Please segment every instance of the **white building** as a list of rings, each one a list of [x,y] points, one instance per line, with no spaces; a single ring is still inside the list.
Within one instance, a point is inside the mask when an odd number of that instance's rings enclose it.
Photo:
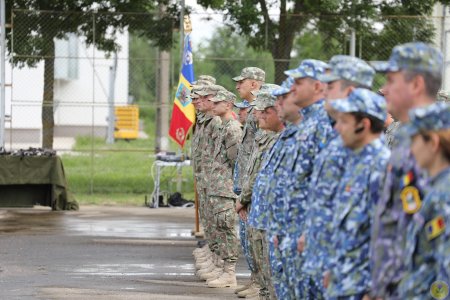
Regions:
[[[433,20],[436,30],[435,43],[436,47],[442,50],[444,58],[444,65],[443,82],[442,89],[448,92],[450,92],[450,34],[450,6],[445,6],[439,3],[436,3],[433,9]]]
[[[110,69],[114,63],[113,54],[110,58],[106,58],[105,53],[86,46],[82,39],[72,35],[66,40],[55,40],[55,64],[54,103],[55,137],[71,137],[94,134],[105,138],[107,127],[108,103],[110,80]],[[42,140],[41,110],[42,106],[44,79],[44,62],[42,61],[34,68],[27,67],[20,69],[7,64],[6,73],[6,83],[12,83],[11,87],[6,87],[6,113],[9,117],[6,126],[5,145],[7,149],[14,145],[19,144],[24,147],[40,145]],[[114,95],[114,105],[126,104],[128,100],[128,32],[117,36],[120,50],[117,54],[118,58]]]

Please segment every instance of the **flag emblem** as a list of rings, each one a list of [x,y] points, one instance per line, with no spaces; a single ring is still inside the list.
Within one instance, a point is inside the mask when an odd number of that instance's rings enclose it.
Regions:
[[[428,222],[425,226],[427,236],[428,240],[431,240],[435,238],[441,234],[445,229],[445,222],[443,216],[439,216]]]
[[[195,109],[192,103],[192,99],[190,97],[191,87],[194,80],[194,74],[192,48],[190,39],[190,35],[189,33],[185,35],[183,54],[183,60],[177,91],[175,96],[169,132],[169,136],[181,147],[183,148],[189,131],[195,122]]]

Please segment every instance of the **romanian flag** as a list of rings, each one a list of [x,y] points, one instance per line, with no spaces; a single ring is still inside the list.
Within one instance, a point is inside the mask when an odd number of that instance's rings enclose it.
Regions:
[[[179,82],[175,97],[169,132],[169,136],[178,144],[183,148],[186,140],[187,135],[190,129],[195,122],[195,109],[190,98],[191,84],[194,80],[194,74],[192,48],[189,33],[185,34],[183,58]]]
[[[428,222],[425,226],[428,240],[431,240],[443,233],[445,229],[445,222],[443,216],[439,216]]]

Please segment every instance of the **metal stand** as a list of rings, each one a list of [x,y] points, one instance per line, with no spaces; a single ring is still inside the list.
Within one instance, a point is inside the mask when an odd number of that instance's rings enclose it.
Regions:
[[[158,208],[159,206],[159,197],[161,193],[160,184],[160,178],[164,168],[171,167],[175,167],[178,169],[185,166],[190,166],[191,163],[190,160],[186,160],[181,162],[171,162],[165,161],[157,160],[153,163],[152,168],[152,172],[151,172],[154,184],[154,188],[152,193],[150,202],[148,206],[151,208]]]

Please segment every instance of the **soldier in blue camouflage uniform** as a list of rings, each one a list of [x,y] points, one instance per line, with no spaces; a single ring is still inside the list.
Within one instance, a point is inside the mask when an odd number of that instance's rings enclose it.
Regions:
[[[325,290],[322,283],[323,273],[328,269],[331,247],[333,209],[334,205],[333,201],[339,181],[344,172],[349,150],[342,145],[342,141],[335,129],[325,147],[319,154],[314,163],[314,168],[309,187],[308,197],[313,200],[309,205],[306,216],[305,229],[300,242],[300,251],[304,250],[305,260],[303,270],[312,279],[310,291],[312,299],[323,299]],[[334,126],[335,120],[331,117],[333,113],[330,103],[336,99],[346,97],[355,88],[360,86],[371,87],[375,71],[366,63],[358,58],[342,55],[336,55],[330,61],[331,73],[320,76],[321,81],[328,84],[329,88],[325,93],[327,103],[326,107],[329,114],[331,125]]]
[[[336,100],[330,104],[338,113],[336,128],[343,140],[343,145],[351,150],[351,155],[347,159],[347,166],[338,187],[334,200],[333,232],[332,245],[333,250],[330,266],[330,283],[327,290],[327,299],[347,299],[351,300],[370,299],[368,295],[370,287],[370,266],[369,259],[371,216],[375,204],[379,196],[380,188],[390,153],[381,136],[386,118],[386,102],[384,98],[366,89],[357,88],[347,98]]]
[[[312,161],[319,150],[321,144],[325,142],[331,130],[323,105],[323,84],[317,80],[317,74],[325,72],[326,63],[314,60],[305,60],[300,64],[299,68],[286,72],[297,81],[301,81],[305,83],[302,90],[309,92],[308,99],[303,99],[301,92],[296,89],[292,88],[292,92],[282,105],[282,110],[287,107],[293,107],[294,111],[299,111],[302,107],[301,114],[304,119],[295,122],[280,138],[283,142],[283,148],[278,160],[274,162],[273,175],[268,184],[269,188],[267,192],[268,212],[268,235],[280,251],[283,276],[286,281],[281,285],[288,288],[284,293],[291,299],[304,299],[303,289],[300,285],[302,277],[300,270],[301,258],[297,251],[296,241],[300,236],[300,229],[304,221],[305,199],[306,192],[304,186],[309,181],[308,177],[312,171]],[[292,113],[286,114],[286,120],[291,122]]]
[[[257,95],[256,100],[252,103],[256,103],[254,110],[260,112],[258,119],[259,129],[259,134],[256,135],[253,150],[247,165],[246,175],[244,173],[244,186],[238,200],[247,210],[250,213],[255,210],[259,210],[258,205],[254,208],[253,199],[253,189],[256,178],[261,166],[263,156],[272,146],[284,126],[278,117],[274,108],[275,98],[270,91],[260,91]],[[268,255],[265,231],[253,227],[248,224],[247,225],[252,254],[256,266],[260,288],[259,292],[260,298],[266,299],[270,299],[270,291],[274,294],[270,279],[270,271],[268,263]]]
[[[247,119],[243,129],[243,136],[239,148],[238,156],[235,168],[236,178],[235,190],[236,195],[240,195],[243,184],[243,174],[250,156],[254,140],[258,130],[257,121],[253,113],[253,106],[250,106],[247,111]],[[233,78],[236,83],[236,89],[238,92],[240,98],[248,102],[251,104],[256,97],[250,92],[259,90],[265,81],[265,72],[259,68],[255,67],[246,67],[241,71],[241,75]],[[240,214],[239,222],[240,228],[240,239],[244,255],[251,273],[251,281],[242,287],[235,290],[235,293],[243,292],[252,294],[256,293],[259,288],[256,282],[256,271],[249,247],[246,224],[242,219],[246,218],[247,211],[241,207],[236,207],[236,211]],[[236,203],[239,206],[239,202]]]
[[[410,140],[408,135],[405,131],[405,124],[409,122],[408,110],[418,107],[430,105],[434,102],[442,80],[442,67],[443,61],[442,54],[436,49],[424,43],[408,43],[394,47],[389,62],[379,62],[373,64],[376,70],[387,73],[387,80],[382,89],[387,100],[389,113],[401,123],[397,131],[393,145],[391,158],[388,167],[383,192],[376,207],[373,225],[371,254],[372,268],[372,296],[384,299],[401,299],[398,293],[398,284],[404,275],[405,269],[403,258],[406,252],[406,229],[412,220],[422,200],[421,191],[424,191],[425,179],[410,152]],[[413,205],[405,205],[411,191],[414,191]]]
[[[218,136],[215,142],[215,148],[212,162],[208,170],[210,182],[207,189],[209,199],[210,199],[217,231],[216,240],[219,255],[224,261],[223,272],[219,277],[208,282],[208,286],[217,288],[224,287],[236,287],[236,279],[235,268],[238,257],[238,240],[236,234],[235,225],[236,215],[234,209],[236,196],[233,190],[233,171],[237,156],[239,142],[242,137],[242,130],[239,122],[233,118],[232,109],[236,97],[233,93],[226,91],[220,91],[209,101],[214,102],[213,113],[221,118],[222,122]]]
[[[269,221],[268,216],[268,208],[270,205],[268,195],[272,192],[274,187],[269,184],[274,175],[273,170],[283,156],[285,148],[284,145],[285,140],[284,135],[290,135],[295,128],[294,124],[300,122],[300,116],[297,106],[291,104],[290,108],[285,106],[277,112],[280,118],[288,124],[286,128],[280,135],[273,146],[264,157],[260,170],[256,177],[254,187],[253,185],[252,199],[256,204],[255,209],[251,209],[251,214],[248,223],[255,227],[267,231]],[[286,277],[281,264],[281,256],[278,247],[278,242],[267,235],[266,237],[268,245],[272,284],[275,290],[276,299],[292,299]],[[276,106],[281,108],[284,101],[293,94],[288,90],[277,97]],[[292,84],[293,80],[289,83]]]
[[[410,124],[407,131],[412,138],[411,151],[420,167],[424,169],[430,176],[429,185],[424,192],[424,198],[420,208],[414,215],[406,230],[406,252],[404,256],[404,262],[406,273],[399,286],[400,299],[427,299],[431,296],[436,299],[444,299],[448,294],[450,282],[450,107],[443,103],[436,103],[429,106],[410,111]]]

